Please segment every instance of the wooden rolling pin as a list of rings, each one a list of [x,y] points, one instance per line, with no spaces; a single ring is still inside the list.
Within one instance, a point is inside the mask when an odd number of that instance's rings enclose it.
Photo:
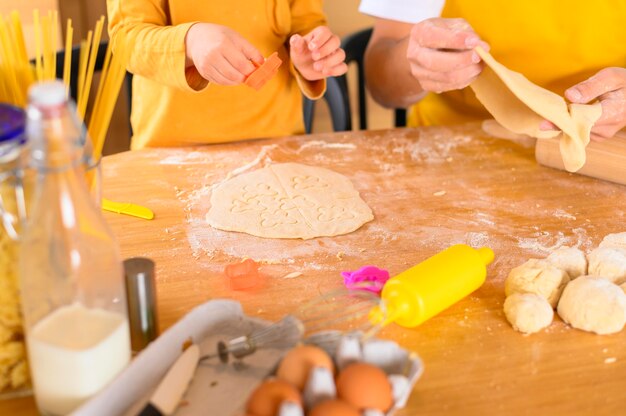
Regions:
[[[591,140],[586,149],[586,164],[576,173],[621,184],[626,186],[626,131],[620,131],[613,138],[600,142]],[[482,130],[491,136],[514,141],[530,143],[536,140],[535,151],[536,161],[540,164],[548,167],[565,170],[560,151],[558,138],[550,139],[536,139],[509,131],[492,118],[482,122]]]
[[[586,149],[586,164],[576,173],[613,182],[624,185],[626,185],[626,133],[622,132],[618,132],[615,137],[601,142],[591,140]],[[538,163],[542,165],[562,170],[565,170],[560,152],[558,139],[538,139],[536,143],[535,152],[535,156]]]

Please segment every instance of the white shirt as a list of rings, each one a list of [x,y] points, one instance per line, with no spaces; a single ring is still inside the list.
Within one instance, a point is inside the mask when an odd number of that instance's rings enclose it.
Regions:
[[[380,18],[395,20],[408,23],[416,23],[429,18],[441,16],[440,15],[446,0],[361,0],[359,11],[365,14]]]

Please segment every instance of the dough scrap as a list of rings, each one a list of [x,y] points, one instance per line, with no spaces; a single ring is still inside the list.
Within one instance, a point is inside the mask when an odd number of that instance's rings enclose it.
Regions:
[[[235,177],[217,186],[213,191],[211,197],[211,207],[206,217],[208,223],[215,228],[228,231],[238,231],[265,238],[296,238],[307,239],[323,236],[334,236],[352,232],[373,219],[372,211],[361,198],[348,178],[342,175],[327,169],[294,163],[273,164],[273,165]]]
[[[551,263],[542,259],[530,259],[520,266],[512,269],[505,282],[505,295],[509,296],[515,293],[533,293],[545,298],[550,304],[554,308],[557,304],[564,287],[571,280],[566,272],[556,267]]]
[[[626,250],[626,232],[617,233],[609,234],[604,237],[602,241],[599,245],[599,247],[617,248]]]
[[[589,265],[589,274],[606,279],[618,285],[626,282],[626,251],[620,248],[600,247],[595,249],[588,255]]]
[[[549,326],[552,322],[554,313],[552,307],[544,297],[533,293],[515,293],[505,299],[504,306],[504,312],[507,319],[511,324],[515,330],[528,334],[537,332]]]
[[[572,281],[566,286],[558,305],[557,312],[561,318],[575,328],[599,334],[609,334],[621,331],[626,323],[626,295],[621,288],[605,279],[592,276],[582,276]]]
[[[572,173],[578,170],[585,164],[585,148],[590,139],[590,132],[593,125],[601,115],[602,109],[599,103],[590,105],[576,104],[567,104],[562,97],[531,82],[521,74],[510,70],[498,62],[487,52],[476,46],[475,51],[480,55],[486,66],[477,79],[472,82],[471,86],[479,100],[502,126],[518,134],[524,134],[541,139],[551,138],[560,136],[560,148],[565,168]],[[558,127],[561,131],[541,131],[538,126],[546,118]]]
[[[571,279],[574,279],[582,275],[586,275],[587,273],[588,263],[584,253],[579,248],[563,246],[551,253],[546,259],[549,262],[556,266],[556,267],[566,271]]]

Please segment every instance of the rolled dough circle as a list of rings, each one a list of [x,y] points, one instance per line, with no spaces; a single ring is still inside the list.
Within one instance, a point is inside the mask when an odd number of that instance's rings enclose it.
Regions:
[[[373,219],[372,211],[362,199],[348,178],[331,170],[294,163],[276,164],[234,177],[216,186],[211,195],[211,207],[206,217],[208,223],[215,228],[228,231],[238,231],[265,238],[293,238],[308,239],[323,236],[334,236],[352,232]]]
[[[605,279],[591,276],[582,276],[570,282],[565,288],[558,305],[557,312],[561,318],[575,328],[600,334],[609,334],[621,331],[626,323],[626,295],[621,288]]]
[[[554,315],[553,308],[544,297],[533,293],[515,293],[505,299],[504,306],[504,312],[507,319],[511,324],[515,330],[528,334],[537,332],[547,327],[551,324]]]

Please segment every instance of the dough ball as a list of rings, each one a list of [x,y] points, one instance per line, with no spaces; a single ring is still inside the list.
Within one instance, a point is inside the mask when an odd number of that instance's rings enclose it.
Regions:
[[[504,306],[504,312],[507,319],[511,324],[515,330],[528,334],[537,332],[549,326],[552,322],[554,313],[552,307],[544,297],[533,293],[515,293],[505,299]]]
[[[626,232],[620,232],[622,233],[607,234],[599,245],[599,247],[618,248],[626,250]]]
[[[625,283],[620,286],[625,293],[626,293],[626,283]]]
[[[621,288],[607,280],[593,276],[583,276],[570,282],[566,287],[559,302],[557,312],[561,318],[575,328],[600,334],[609,334],[621,331],[626,322],[626,295]]]
[[[599,247],[588,254],[589,266],[588,271],[589,275],[597,276],[608,280],[618,285],[622,283],[626,282],[626,250],[617,248],[603,247]]]
[[[522,265],[512,269],[507,278],[505,284],[505,293],[507,297],[515,293],[533,293],[544,297],[550,304],[554,308],[557,304],[563,289],[570,279],[567,272],[556,267],[546,260],[536,259],[530,259]]]
[[[556,267],[566,271],[571,279],[587,274],[587,268],[588,264],[584,253],[577,248],[563,246],[550,254],[546,260],[556,266]]]

